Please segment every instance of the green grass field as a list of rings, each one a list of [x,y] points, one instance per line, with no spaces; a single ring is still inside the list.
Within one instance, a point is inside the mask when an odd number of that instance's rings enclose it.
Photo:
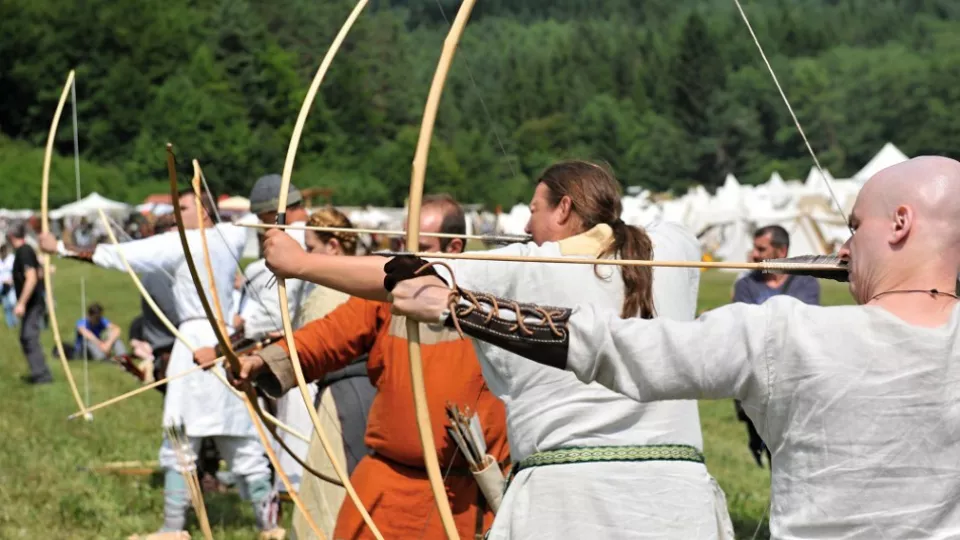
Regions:
[[[5,353],[0,360],[0,519],[0,539],[118,539],[155,530],[162,517],[162,487],[158,476],[127,476],[82,470],[111,461],[156,460],[160,436],[161,395],[152,391],[95,413],[95,421],[65,420],[76,409],[57,357],[48,357],[56,384],[34,387],[21,383],[19,376],[27,372],[15,331],[0,327],[0,347]],[[769,471],[757,467],[747,449],[745,428],[736,420],[731,400],[701,402],[700,409],[708,467],[724,489],[739,538],[768,537],[765,515],[769,492]],[[99,301],[105,308],[107,317],[125,328],[139,309],[139,296],[126,275],[59,259],[54,277],[58,321],[64,340],[72,340],[72,326],[81,315],[81,282],[85,285],[87,302]],[[205,495],[215,538],[247,539],[256,537],[252,514],[247,504],[233,493]],[[82,361],[69,364],[83,396],[89,393],[89,403],[96,403],[137,387],[136,381],[117,366],[91,362],[86,373]],[[701,284],[700,309],[710,309],[729,302],[733,273],[704,272]],[[849,296],[844,285],[822,281],[824,304],[849,303]],[[52,333],[44,334],[45,350],[52,348]],[[192,519],[194,538],[201,537]]]

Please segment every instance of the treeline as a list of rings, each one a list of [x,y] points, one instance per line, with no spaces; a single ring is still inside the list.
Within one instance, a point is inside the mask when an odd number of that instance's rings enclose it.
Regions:
[[[680,192],[693,183],[716,187],[730,171],[746,182],[763,182],[774,169],[787,176],[804,176],[812,162],[732,0],[479,0],[462,41],[443,96],[428,169],[427,191],[448,191],[465,201],[508,206],[528,198],[530,178],[553,160],[576,157],[608,161],[625,184]],[[245,195],[258,175],[280,171],[298,109],[319,63],[354,4],[353,0],[162,0],[113,1],[5,0],[0,9],[0,207],[38,207],[43,145],[56,102],[69,69],[76,68],[82,189],[137,203],[148,193],[166,190],[164,144],[173,141],[186,174],[190,159],[198,158],[216,191]],[[956,154],[960,131],[960,2],[951,0],[751,0],[743,5],[816,151],[835,176],[850,175],[889,139],[909,154]],[[460,3],[453,0],[370,1],[334,62],[311,113],[297,157],[295,184],[333,187],[338,204],[403,204],[409,184],[410,169],[425,99],[445,35]],[[58,132],[51,205],[75,199],[69,105]]]

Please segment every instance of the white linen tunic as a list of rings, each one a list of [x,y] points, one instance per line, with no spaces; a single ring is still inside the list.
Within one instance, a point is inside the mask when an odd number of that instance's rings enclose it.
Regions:
[[[240,314],[244,321],[244,336],[251,339],[260,339],[268,333],[283,329],[279,306],[279,294],[275,276],[267,267],[264,259],[259,259],[246,266],[244,273],[247,289],[244,307]],[[288,299],[288,307],[292,323],[299,319],[300,306],[315,284],[296,279],[286,279],[285,283]],[[285,233],[297,240],[301,247],[305,248],[304,230],[292,229],[284,229]],[[305,221],[291,223],[292,226],[304,226]]]
[[[247,265],[244,272],[246,280],[247,294],[244,307],[240,314],[244,321],[244,337],[251,339],[261,339],[271,332],[283,330],[279,300],[279,291],[274,274],[266,267],[265,259],[259,259]],[[277,419],[310,438],[315,431],[299,389],[294,388],[276,400]],[[286,279],[285,283],[287,290],[288,309],[295,329],[301,318],[302,304],[316,285],[297,279]],[[303,467],[286,452],[277,442],[273,441],[274,450],[294,489],[299,490],[303,474]],[[305,461],[310,444],[285,431],[278,429],[278,434],[296,455]],[[297,229],[283,229],[285,233],[296,240],[305,249],[305,231]],[[316,397],[318,387],[314,384],[309,384],[308,389],[312,403]],[[277,478],[277,486],[280,491],[286,491],[285,485]],[[294,226],[303,226],[304,221],[290,223]]]
[[[121,271],[126,270],[118,253],[122,254],[136,273],[164,272],[173,276],[171,285],[180,324],[178,329],[194,347],[216,346],[217,340],[205,313],[185,259],[178,231],[169,232],[121,244],[98,244],[91,260],[98,266]],[[205,371],[200,371],[168,382],[164,401],[163,424],[167,426],[183,423],[190,438],[222,435],[239,436],[257,435],[245,407],[214,375]],[[224,311],[230,311],[235,271],[246,239],[245,229],[229,224],[219,224],[205,231],[220,301]],[[192,351],[178,339],[173,348],[167,370],[168,377],[194,367]],[[199,229],[186,230],[190,250],[209,299],[209,280],[205,267]],[[211,367],[225,373],[221,366]]]
[[[877,306],[819,307],[780,295],[761,305],[732,304],[707,313],[695,322],[619,320],[613,312],[585,304],[577,307],[571,319],[568,367],[581,380],[598,382],[636,400],[738,398],[772,452],[770,531],[775,539],[943,539],[960,537],[960,371],[960,307],[954,307],[949,323],[939,328],[915,327]]]
[[[524,469],[511,481],[491,530],[491,539],[576,538],[633,539],[707,539],[733,537],[722,492],[702,463],[653,461],[563,464]],[[535,363],[486,343],[475,341],[487,385],[506,405],[508,435],[514,464],[537,452],[573,447],[685,444],[703,450],[696,400],[641,404],[595,383],[585,384],[569,373]],[[612,266],[448,260],[460,287],[516,300],[562,306],[583,302],[619,312],[625,295],[620,269]],[[652,274],[656,316],[690,322],[695,316],[699,279],[698,269],[655,268]],[[559,242],[516,244],[492,251],[498,254],[553,257],[595,257],[612,237],[611,227],[601,224],[586,233]],[[646,228],[654,244],[654,259],[699,261],[701,252],[696,237],[678,225],[658,222]]]

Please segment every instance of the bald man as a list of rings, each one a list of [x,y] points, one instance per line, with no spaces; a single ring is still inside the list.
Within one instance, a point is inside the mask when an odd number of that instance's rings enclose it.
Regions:
[[[364,430],[364,444],[371,450],[368,455],[350,456],[357,462],[350,477],[361,500],[386,538],[440,538],[444,535],[424,466],[424,453],[417,434],[411,387],[407,333],[403,318],[391,315],[389,303],[352,297],[321,318],[305,325],[293,334],[305,378],[309,383],[341,370],[363,355],[367,355],[366,368],[371,383],[376,389],[365,424],[343,427]],[[427,398],[439,462],[445,469],[444,484],[452,506],[459,538],[479,538],[494,520],[491,505],[486,502],[455,440],[443,426],[448,424],[444,405],[453,404],[476,412],[489,454],[500,464],[509,459],[504,404],[486,387],[473,343],[450,330],[422,331],[420,335]],[[240,360],[243,366],[238,380],[255,381],[261,390],[274,397],[296,387],[287,341],[282,341]],[[337,262],[361,258],[306,253],[290,236],[275,228],[265,233],[264,258],[271,269],[331,270]],[[463,235],[466,227],[463,209],[450,195],[425,195],[420,215],[421,231]],[[352,540],[371,537],[355,505],[348,500],[341,505],[330,538]],[[457,253],[464,251],[463,238],[420,237],[418,250]],[[337,279],[355,280],[355,270],[334,272]],[[381,281],[383,272],[375,263],[372,268],[379,271]],[[370,257],[382,265],[383,257]]]
[[[574,309],[548,307],[553,326],[544,323],[540,306],[524,306],[527,333],[513,327],[512,310],[500,301],[500,317],[485,320],[493,309],[467,310],[468,302],[458,295],[455,311],[465,332],[538,362],[573,372],[581,381],[599,383],[638,401],[738,398],[772,450],[770,530],[774,539],[960,538],[960,350],[957,346],[960,320],[955,286],[960,257],[960,162],[940,157],[922,157],[885,169],[868,181],[858,196],[849,221],[856,234],[843,245],[840,256],[849,264],[850,288],[857,306],[818,307],[781,295],[761,305],[733,304],[713,310],[693,322],[629,319],[582,304]],[[416,277],[397,269],[387,279],[402,280],[393,291],[394,311],[422,321],[453,325],[447,302],[449,291],[436,276]]]

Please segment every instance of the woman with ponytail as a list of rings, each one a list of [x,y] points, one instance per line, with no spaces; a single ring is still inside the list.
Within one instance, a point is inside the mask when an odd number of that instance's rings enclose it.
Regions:
[[[702,438],[696,401],[637,403],[594,383],[584,385],[573,374],[531,362],[481,341],[475,341],[487,383],[506,405],[513,470],[489,539],[563,538],[659,538],[710,539],[734,538],[723,492],[705,468],[702,455]],[[530,205],[531,214],[526,230],[534,242],[507,246],[494,253],[538,257],[590,257],[594,258],[700,260],[701,251],[697,239],[681,226],[661,222],[642,229],[623,222],[620,185],[607,167],[578,160],[555,163],[540,174]],[[592,304],[619,309],[622,317],[694,320],[700,271],[692,269],[488,262],[448,260],[459,287],[546,305]],[[435,269],[449,280],[443,266]]]
[[[697,401],[635,402],[596,383],[584,384],[573,373],[538,364],[482,341],[474,340],[486,385],[505,405],[512,463],[505,492],[488,538],[492,540],[547,538],[663,539],[733,539],[733,533],[723,493],[704,465]],[[700,261],[699,241],[680,225],[658,222],[641,229],[623,222],[620,185],[608,168],[585,161],[564,161],[548,167],[537,179],[527,231],[534,241],[493,250],[492,254],[543,257],[649,259]],[[437,260],[450,265],[458,287],[542,305],[592,305],[621,312],[622,317],[659,317],[685,321],[694,320],[700,275],[698,269],[622,267],[572,264]],[[267,258],[277,275],[308,280],[373,300],[388,300],[384,257],[327,257],[300,254],[282,235],[272,231]],[[433,267],[451,283],[447,269],[438,265]]]

